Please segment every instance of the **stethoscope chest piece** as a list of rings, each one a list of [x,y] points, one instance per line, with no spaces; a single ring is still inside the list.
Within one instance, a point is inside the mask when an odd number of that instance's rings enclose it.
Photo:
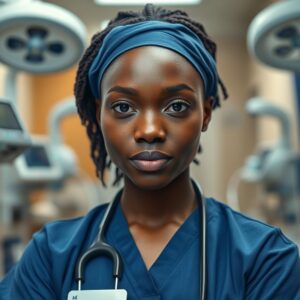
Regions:
[[[69,292],[67,300],[126,300],[127,298],[127,291],[123,289],[113,289],[109,290],[74,290]]]

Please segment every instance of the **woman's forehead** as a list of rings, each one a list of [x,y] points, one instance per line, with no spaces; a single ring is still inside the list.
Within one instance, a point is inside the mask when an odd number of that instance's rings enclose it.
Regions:
[[[145,46],[133,49],[132,49],[124,53],[114,60],[110,66],[109,66],[104,75],[101,86],[101,90],[108,85],[118,84],[119,82],[132,81],[137,84],[141,81],[155,82],[155,81],[176,79],[186,81],[190,81],[198,85],[200,80],[202,86],[200,75],[188,60],[179,54],[172,50],[156,46]]]

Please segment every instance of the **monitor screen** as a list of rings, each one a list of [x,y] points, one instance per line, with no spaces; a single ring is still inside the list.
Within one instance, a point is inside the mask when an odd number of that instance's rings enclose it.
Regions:
[[[22,130],[22,128],[19,123],[13,110],[10,104],[9,103],[5,103],[0,101],[0,129],[5,129]]]
[[[37,145],[33,145],[32,147],[27,150],[24,154],[26,163],[29,168],[41,167],[44,168],[51,167],[50,161],[49,160],[48,155],[44,147],[45,146]]]

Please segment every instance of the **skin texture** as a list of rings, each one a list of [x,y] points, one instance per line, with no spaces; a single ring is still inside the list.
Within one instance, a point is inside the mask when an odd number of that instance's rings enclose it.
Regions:
[[[200,76],[191,64],[184,58],[178,54],[168,49],[152,46],[145,46],[128,51],[117,58],[106,71],[101,84],[101,101],[97,101],[97,118],[103,134],[107,151],[111,159],[124,172],[124,190],[121,200],[121,205],[131,233],[147,267],[150,268],[174,234],[196,207],[195,195],[190,180],[189,167],[195,156],[199,147],[201,132],[206,130],[211,119],[212,105],[211,99],[204,99],[203,83]],[[160,151],[172,157],[159,171],[140,171],[129,158],[142,151]]]

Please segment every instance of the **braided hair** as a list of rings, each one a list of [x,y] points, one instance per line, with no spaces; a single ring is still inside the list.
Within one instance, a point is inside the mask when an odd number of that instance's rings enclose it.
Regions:
[[[76,76],[74,91],[78,111],[82,124],[86,127],[87,133],[91,143],[91,155],[96,167],[96,174],[100,179],[103,185],[106,186],[104,178],[105,170],[110,168],[112,161],[108,158],[101,129],[98,124],[96,114],[96,102],[88,83],[88,71],[93,61],[102,45],[103,40],[108,33],[116,26],[132,24],[149,20],[157,20],[172,23],[179,23],[184,25],[193,31],[202,41],[205,47],[216,61],[216,44],[207,34],[203,25],[191,19],[186,12],[179,10],[169,10],[154,6],[153,4],[146,4],[141,12],[135,12],[131,11],[125,12],[119,12],[115,18],[109,22],[108,26],[102,31],[95,34],[92,38],[90,46],[86,50],[80,61]],[[226,88],[220,78],[217,79],[220,86],[225,100],[228,96]],[[117,184],[123,176],[120,170],[116,168],[115,179],[113,185]],[[220,99],[218,94],[215,99],[217,108],[220,106]],[[194,163],[199,163],[195,158]],[[201,145],[198,152],[201,152]]]

